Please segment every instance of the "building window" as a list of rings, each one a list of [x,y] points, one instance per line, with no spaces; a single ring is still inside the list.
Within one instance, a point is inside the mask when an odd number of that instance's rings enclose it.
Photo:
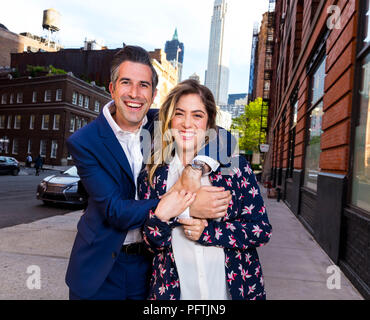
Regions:
[[[41,140],[40,143],[40,150],[39,154],[43,157],[47,156],[46,155],[46,144],[47,144],[46,140]]]
[[[32,94],[32,103],[36,103],[37,101],[37,93],[35,90]]]
[[[60,119],[60,115],[59,114],[55,114],[57,115],[54,115],[53,126],[53,130],[59,130]]]
[[[31,148],[32,150],[31,146],[32,148],[32,143],[30,139],[28,140],[27,153],[30,154],[32,153]]]
[[[7,94],[2,94],[1,99],[1,104],[6,104],[7,102]]]
[[[44,130],[48,130],[49,128],[49,115],[42,115],[42,124],[41,129]]]
[[[70,118],[70,130],[68,131],[73,132],[75,131],[75,117],[71,115]]]
[[[353,167],[352,192],[351,203],[356,206],[370,213],[370,199],[369,195],[370,191],[370,101],[369,97],[370,93],[370,46],[368,45],[370,41],[370,25],[369,21],[370,15],[369,1],[365,1],[365,10],[360,10],[363,14],[364,22],[361,26],[362,37],[363,41],[361,44],[360,53],[357,57],[357,60],[361,66],[360,83],[358,93],[359,98],[358,103],[358,117],[355,130],[354,152]]]
[[[56,101],[62,101],[62,89],[57,89],[56,92]]]
[[[5,115],[1,115],[0,118],[0,129],[5,129]]]
[[[17,103],[23,103],[23,93],[17,93]]]
[[[35,115],[30,115],[30,122],[29,129],[33,130],[34,129]]]
[[[315,70],[311,79],[311,86],[310,90],[311,96],[311,101],[308,113],[308,132],[307,136],[308,140],[306,146],[305,161],[304,184],[307,188],[317,191],[317,181],[319,170],[319,163],[321,151],[320,144],[321,141],[322,127],[323,103],[326,59],[324,57],[318,65],[317,69]]]
[[[8,116],[7,129],[11,129],[12,121],[12,116],[10,115]]]
[[[20,129],[21,127],[21,115],[16,115],[14,118],[14,129]]]
[[[72,100],[72,104],[77,105],[77,96],[78,96],[77,92],[73,92]]]
[[[100,102],[96,100],[95,99],[94,111],[96,112],[100,112]]]
[[[78,105],[82,107],[83,105],[83,95],[81,94],[79,94]]]
[[[288,179],[293,177],[294,166],[295,148],[296,130],[297,118],[298,102],[296,93],[294,97],[291,101],[291,105],[292,111],[291,109],[290,128],[289,132],[288,153],[288,170],[287,175]]]
[[[12,104],[14,103],[14,94],[12,94],[14,93],[10,94],[10,99],[9,103]]]
[[[50,102],[52,97],[52,93],[51,90],[45,90],[44,101],[46,102]]]
[[[16,138],[13,139],[12,148],[12,154],[17,155],[18,153],[18,139]]]
[[[81,118],[77,117],[76,118],[76,130],[79,130],[81,127]]]
[[[58,144],[57,140],[52,140],[51,149],[50,159],[51,158],[56,158],[57,156],[57,152]]]
[[[84,106],[87,110],[89,107],[89,97],[87,96],[85,96],[84,102]]]

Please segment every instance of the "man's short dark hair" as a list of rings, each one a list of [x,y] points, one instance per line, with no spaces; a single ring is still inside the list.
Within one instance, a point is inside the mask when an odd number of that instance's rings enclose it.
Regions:
[[[115,54],[111,64],[111,71],[110,75],[113,87],[118,79],[118,73],[119,67],[123,62],[127,61],[144,64],[150,67],[152,72],[152,89],[153,95],[158,83],[158,77],[157,73],[152,64],[149,54],[146,50],[141,47],[137,46],[126,46]]]

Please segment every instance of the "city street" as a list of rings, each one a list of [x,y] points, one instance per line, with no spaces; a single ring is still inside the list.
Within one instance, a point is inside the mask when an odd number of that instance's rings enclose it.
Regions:
[[[36,199],[36,190],[37,186],[43,178],[58,172],[53,170],[46,170],[40,173],[40,176],[35,176],[35,168],[22,168],[18,176],[6,175],[0,175],[0,228],[8,227],[20,224],[28,223],[57,215],[62,215],[78,209],[74,206],[60,205],[44,205],[42,201]]]

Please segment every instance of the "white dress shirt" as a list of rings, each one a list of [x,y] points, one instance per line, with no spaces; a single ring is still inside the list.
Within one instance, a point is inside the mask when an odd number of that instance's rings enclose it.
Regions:
[[[140,132],[142,128],[147,122],[147,117],[143,118],[142,124],[140,128],[134,132],[125,131],[120,128],[115,121],[112,116],[115,111],[114,100],[105,105],[103,109],[103,113],[108,123],[112,129],[122,148],[123,149],[131,168],[135,183],[135,187],[137,183],[137,178],[141,169],[143,160],[143,156],[141,152],[140,137]],[[143,241],[141,233],[140,228],[136,228],[138,229],[129,230],[126,236],[124,243],[125,245],[132,243],[139,242]],[[134,198],[138,200],[137,190]]]
[[[172,246],[180,283],[181,295],[180,300],[230,300],[227,288],[225,273],[225,256],[223,248],[209,246],[204,246],[194,241],[187,239],[184,233],[184,230],[182,226],[172,229]],[[176,154],[169,166],[167,181],[167,191],[173,186],[180,176],[184,168],[179,158]],[[211,185],[208,175],[201,177],[201,185]],[[189,218],[189,211],[187,208],[179,217],[184,218]]]

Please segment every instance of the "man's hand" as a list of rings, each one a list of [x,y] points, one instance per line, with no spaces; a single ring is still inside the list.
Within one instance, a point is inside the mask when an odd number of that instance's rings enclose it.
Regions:
[[[201,180],[202,173],[200,170],[194,169],[189,166],[186,166],[183,171],[182,174],[175,184],[171,189],[172,190],[177,190],[179,193],[181,190],[185,190],[191,192],[195,192],[200,188],[201,184],[200,180]]]
[[[193,202],[197,194],[181,190],[179,193],[176,189],[168,192],[163,196],[158,204],[154,214],[161,220],[164,221],[168,221],[168,220],[181,214],[186,208],[190,206]]]
[[[183,226],[184,232],[186,237],[191,240],[196,241],[200,238],[203,232],[204,228],[208,225],[207,220],[203,219],[192,218],[188,218],[186,219],[179,219],[179,222],[184,225]]]
[[[190,216],[195,217],[202,219],[206,219],[208,218],[213,219],[220,218],[226,215],[229,204],[231,200],[231,196],[230,191],[226,190],[222,187],[206,186],[202,186],[197,192],[196,198],[190,207]]]

